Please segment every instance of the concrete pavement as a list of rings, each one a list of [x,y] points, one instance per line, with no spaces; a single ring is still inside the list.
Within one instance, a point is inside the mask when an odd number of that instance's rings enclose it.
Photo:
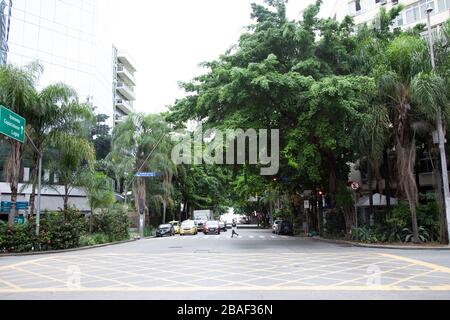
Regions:
[[[450,252],[370,249],[325,243],[309,239],[277,236],[266,230],[241,230],[239,238],[230,239],[231,232],[223,233],[219,236],[193,236],[152,239],[84,251],[53,255],[0,258],[0,299],[201,299],[236,300],[243,299],[444,299],[450,299]]]

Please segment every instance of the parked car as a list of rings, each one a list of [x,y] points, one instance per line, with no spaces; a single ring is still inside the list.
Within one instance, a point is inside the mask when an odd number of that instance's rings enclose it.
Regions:
[[[156,230],[156,237],[172,236],[176,235],[175,230],[172,224],[163,224],[159,226],[158,227]]]
[[[180,234],[181,236],[186,235],[197,235],[198,233],[198,231],[194,221],[192,220],[185,220],[181,225],[180,230]]]
[[[223,221],[219,221],[220,230],[224,232],[227,232],[227,223]]]
[[[281,235],[294,236],[294,230],[293,225],[291,222],[287,221],[281,221],[277,226],[276,232],[274,232],[278,235]]]
[[[172,221],[168,223],[172,224],[175,230],[175,233],[178,234],[180,233],[180,222],[178,221]]]
[[[284,220],[275,220],[272,226],[272,233],[276,233],[278,225]]]
[[[197,229],[198,232],[203,232],[204,230],[204,226],[206,222],[204,221],[198,220],[200,221],[195,221],[195,222]]]
[[[210,234],[215,234],[220,235],[220,230],[221,232],[220,226],[218,221],[209,221],[205,223],[204,233],[205,235]]]

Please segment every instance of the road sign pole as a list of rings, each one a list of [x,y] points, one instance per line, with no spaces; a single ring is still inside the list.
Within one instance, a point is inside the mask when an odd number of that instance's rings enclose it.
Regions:
[[[139,208],[138,207],[139,213],[139,228],[140,238],[143,239],[144,237],[145,216],[145,203],[144,199],[140,198],[138,202]]]
[[[40,224],[41,204],[41,192],[42,172],[42,154],[39,155],[39,160],[38,179],[38,194],[37,201],[36,220],[36,236],[39,237],[40,231]]]

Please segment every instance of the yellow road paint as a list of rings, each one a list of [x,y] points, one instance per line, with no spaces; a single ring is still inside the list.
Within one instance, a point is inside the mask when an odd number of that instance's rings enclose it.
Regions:
[[[450,273],[450,268],[443,266],[438,265],[418,260],[400,256],[389,254],[379,253],[380,256],[410,263],[414,265],[419,266],[425,267],[431,269],[435,271],[446,273]]]
[[[38,282],[43,288],[28,288],[24,285],[16,285],[13,280],[4,277],[0,280],[7,288],[0,288],[0,294],[102,292],[108,293],[145,292],[212,292],[305,291],[358,291],[362,292],[373,291],[450,291],[450,280],[440,274],[450,274],[450,268],[392,254],[344,252],[339,254],[333,253],[278,253],[272,256],[270,252],[258,253],[242,253],[211,253],[204,257],[197,257],[192,253],[166,253],[149,255],[137,253],[111,254],[60,255],[25,261],[0,267],[0,279],[4,270],[14,270],[19,273],[32,275]],[[59,271],[66,270],[64,266],[71,264],[82,267],[81,276],[110,282],[103,286],[93,287],[97,281],[84,282],[82,287],[76,288],[63,286],[51,287],[52,283],[66,284],[63,276],[40,274],[38,270],[43,270],[47,267]],[[372,265],[380,266],[380,276],[420,266],[426,270],[414,270],[415,274],[408,273],[390,276],[395,281],[388,285],[363,285],[359,282],[370,275],[364,275],[365,268]],[[168,270],[161,261],[165,261],[170,267],[171,260],[182,260],[194,257],[194,261],[190,264],[183,265],[184,268]],[[209,287],[197,284],[195,278],[204,281],[216,281],[224,284]],[[408,281],[420,281],[422,277],[435,277],[436,281],[424,280],[422,285],[407,286]],[[182,283],[186,276],[182,271],[187,269],[193,269],[191,283]],[[138,277],[142,279],[141,283],[147,282],[156,283],[154,287],[145,287],[129,279]],[[340,273],[350,275],[351,279],[339,278],[333,280],[333,276]],[[282,278],[294,272],[298,278],[286,281]],[[280,278],[280,283],[264,285],[259,284]],[[308,286],[308,280],[321,280],[320,285],[312,283]],[[96,274],[96,272],[112,273],[110,277]],[[225,279],[229,277],[242,277],[242,281]],[[240,268],[240,272],[234,272],[233,267]],[[223,274],[217,267],[223,267]],[[307,274],[317,270],[317,274]],[[250,279],[252,283],[245,283]],[[256,285],[254,281],[260,281]],[[442,282],[437,281],[441,278]]]

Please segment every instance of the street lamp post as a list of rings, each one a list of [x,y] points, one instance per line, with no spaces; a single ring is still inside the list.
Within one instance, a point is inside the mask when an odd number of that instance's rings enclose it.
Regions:
[[[450,191],[448,175],[447,161],[445,147],[445,136],[443,128],[442,115],[439,111],[436,118],[437,126],[441,163],[442,178],[444,195],[444,204],[446,213],[447,221],[447,230],[450,236]],[[428,40],[429,42],[431,58],[432,66],[433,70],[436,70],[436,65],[434,49],[432,32],[431,19],[431,14],[433,9],[430,5],[427,9]]]

